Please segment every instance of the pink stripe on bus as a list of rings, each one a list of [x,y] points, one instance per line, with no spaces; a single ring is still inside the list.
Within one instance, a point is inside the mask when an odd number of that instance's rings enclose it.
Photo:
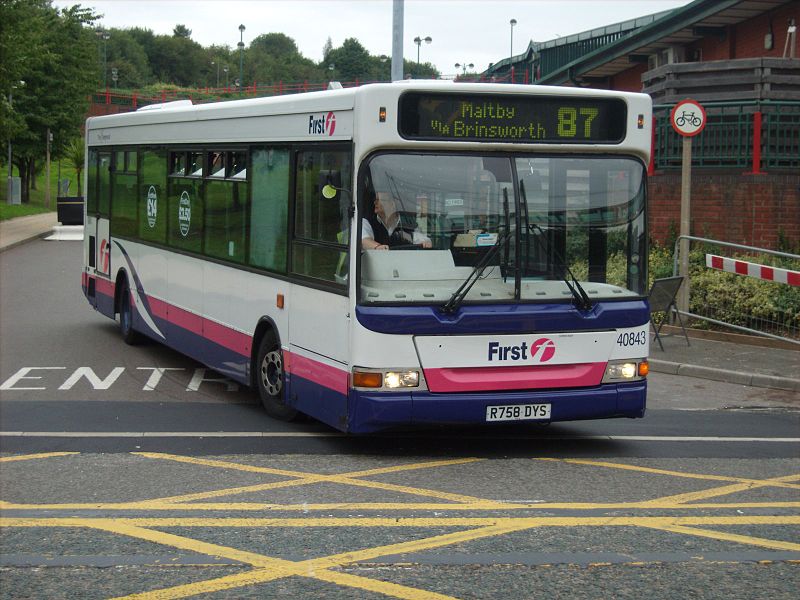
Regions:
[[[168,312],[168,318],[169,322],[178,326],[186,330],[201,336],[203,335],[203,320],[200,316],[173,305],[169,305]]]
[[[233,351],[243,356],[250,356],[251,350],[251,336],[247,335],[227,326],[185,310],[169,304],[152,296],[147,296],[148,303],[153,317],[160,318],[203,337],[217,344]]]
[[[151,311],[151,316],[155,318],[159,318],[164,320],[168,320],[169,304],[157,298],[151,296],[147,296],[147,301]]]
[[[284,351],[284,368],[288,372],[323,386],[344,395],[348,395],[349,385],[349,375],[347,371],[305,357],[295,353]]]
[[[115,286],[113,282],[109,280],[103,278],[97,277],[95,280],[95,288],[96,292],[114,298],[115,294]]]
[[[458,392],[557,388],[580,387],[599,385],[606,369],[606,363],[589,363],[583,364],[543,366],[452,368],[423,369],[430,392]]]
[[[243,356],[249,357],[251,353],[251,337],[221,324],[207,319],[203,319],[203,337],[217,344],[233,351]]]

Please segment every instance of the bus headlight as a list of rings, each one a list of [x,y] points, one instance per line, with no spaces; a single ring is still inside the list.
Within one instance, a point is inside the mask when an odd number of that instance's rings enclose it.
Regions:
[[[648,364],[646,360],[623,360],[619,361],[610,361],[607,366],[603,379],[603,383],[638,380],[644,378],[648,372]]]
[[[384,379],[384,383],[385,387],[392,389],[403,387],[418,387],[419,383],[419,373],[416,371],[410,371],[396,372],[390,371],[385,374]]]
[[[356,367],[353,369],[351,382],[354,388],[365,388],[391,390],[395,390],[403,388],[416,388],[425,389],[424,379],[420,371],[415,369],[403,370],[387,370]]]

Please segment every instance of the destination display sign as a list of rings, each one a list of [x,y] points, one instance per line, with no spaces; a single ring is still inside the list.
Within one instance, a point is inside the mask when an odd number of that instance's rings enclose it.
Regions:
[[[410,92],[403,95],[400,100],[398,125],[400,134],[408,139],[529,143],[563,143],[574,144],[601,143],[619,143],[624,139],[626,130],[627,106],[622,99],[560,96],[524,96],[473,94],[422,93]]]

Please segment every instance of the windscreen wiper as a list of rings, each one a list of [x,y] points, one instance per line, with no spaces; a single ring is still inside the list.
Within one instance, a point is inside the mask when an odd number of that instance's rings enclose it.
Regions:
[[[562,279],[569,289],[573,296],[575,306],[580,310],[589,310],[593,307],[593,303],[584,289],[578,281],[559,252],[553,248],[552,252],[555,257],[564,268],[569,277],[563,277]],[[548,247],[543,240],[545,235],[544,230],[537,224],[528,222],[527,227],[529,231],[537,231],[540,235],[536,238],[546,255],[548,252]]]
[[[562,279],[572,294],[574,299],[575,306],[580,310],[590,310],[593,305],[591,300],[585,291],[569,268],[566,261],[557,250],[553,247],[552,252],[555,257],[565,269],[570,279],[564,277]],[[528,219],[527,202],[524,181],[520,180],[520,192],[523,204],[526,208],[525,213],[525,226],[529,232],[537,229],[542,239],[536,238],[545,255],[549,255],[549,247],[543,240],[546,234],[538,224],[531,224]]]
[[[506,245],[512,234],[510,228],[506,228],[498,237],[496,244],[489,249],[474,266],[471,273],[443,306],[441,310],[447,314],[452,314],[458,309],[466,296],[474,285],[480,278],[488,265],[501,248]]]

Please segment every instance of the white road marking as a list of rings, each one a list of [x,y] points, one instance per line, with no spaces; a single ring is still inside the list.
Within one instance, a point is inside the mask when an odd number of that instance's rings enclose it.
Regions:
[[[197,432],[191,431],[169,432],[100,432],[14,431],[0,431],[0,437],[43,437],[66,438],[195,438],[316,438],[347,437],[348,434],[336,432],[267,432],[225,431]],[[676,442],[749,443],[800,443],[800,438],[756,437],[677,436],[630,436],[624,435],[564,436],[480,435],[481,439],[511,439],[553,441],[585,440],[614,441]],[[425,431],[418,434],[392,435],[393,438],[402,437],[425,437]],[[463,434],[452,438],[463,439]],[[439,433],[435,433],[437,438],[444,437]]]

